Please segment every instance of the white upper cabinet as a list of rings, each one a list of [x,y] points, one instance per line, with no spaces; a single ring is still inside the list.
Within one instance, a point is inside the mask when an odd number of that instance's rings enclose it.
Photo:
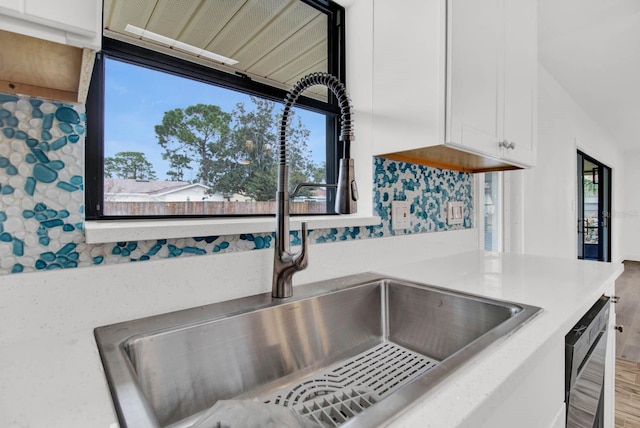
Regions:
[[[537,39],[536,2],[531,0],[505,0],[505,33],[504,112],[504,128],[503,141],[507,141],[511,145],[511,149],[504,149],[503,157],[524,165],[536,165],[537,107],[537,67]]]
[[[374,7],[373,105],[374,139],[374,152],[378,154],[402,151],[442,142],[444,138],[445,74],[446,42],[445,36],[446,24],[446,4],[442,1],[408,0],[375,0]]]
[[[62,44],[97,51],[101,49],[102,26],[102,0],[0,0],[0,29]]]
[[[502,107],[500,102],[502,97],[501,72],[503,57],[502,41],[504,37],[502,27],[501,0],[453,0],[449,2],[447,35],[448,39],[447,65],[448,71],[448,97],[447,101],[449,123],[447,130],[447,143],[464,146],[494,156],[500,155],[498,143],[502,136]]]
[[[102,29],[102,0],[0,0],[0,92],[13,93],[62,101],[85,102],[96,52],[101,49]]]
[[[468,171],[489,171],[531,166],[535,164],[536,36],[536,0],[374,0],[374,153],[395,159]]]

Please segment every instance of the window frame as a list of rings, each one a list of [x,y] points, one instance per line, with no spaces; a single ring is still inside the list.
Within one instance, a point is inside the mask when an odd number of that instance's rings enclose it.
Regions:
[[[255,96],[280,103],[285,99],[287,90],[271,86],[254,80],[240,72],[233,74],[175,57],[136,45],[102,36],[102,51],[97,53],[86,104],[87,128],[85,152],[85,220],[114,220],[204,218],[273,217],[274,214],[196,215],[157,215],[120,216],[104,214],[104,146],[105,56],[134,65],[144,67]],[[335,76],[344,84],[346,78],[345,55],[345,9],[331,0],[299,0],[327,15],[328,54],[328,68],[327,72]],[[328,90],[328,103],[304,96],[299,97],[295,106],[326,115],[326,166],[327,182],[337,182],[339,156],[343,151],[342,143],[337,139],[340,132],[338,116],[340,112],[337,101],[332,93]],[[327,189],[327,209],[333,206],[335,195],[334,189]],[[321,214],[300,214],[307,216],[332,214],[329,212]]]
[[[478,208],[479,244],[479,248],[484,251],[505,252],[505,237],[506,233],[505,226],[505,216],[506,196],[504,178],[504,171],[493,171],[480,174],[476,174],[478,182],[476,186],[477,193],[476,204]],[[486,174],[495,174],[495,184],[497,187],[497,202],[498,208],[496,213],[497,217],[497,225],[496,229],[497,237],[495,241],[497,248],[487,249],[485,240],[486,236],[485,231],[486,225],[485,220],[485,206],[486,202],[485,191]],[[493,204],[496,205],[496,200]]]

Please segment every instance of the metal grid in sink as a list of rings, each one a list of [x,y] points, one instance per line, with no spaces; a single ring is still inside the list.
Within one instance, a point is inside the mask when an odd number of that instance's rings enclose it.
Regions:
[[[392,343],[383,343],[345,361],[330,367],[298,383],[261,399],[266,403],[277,404],[293,409],[301,415],[305,416],[326,427],[335,427],[340,425],[401,387],[437,365],[440,362]]]

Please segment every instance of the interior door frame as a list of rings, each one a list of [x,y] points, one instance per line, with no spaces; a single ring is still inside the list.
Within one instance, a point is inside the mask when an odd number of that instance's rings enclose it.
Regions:
[[[612,235],[611,230],[612,184],[612,169],[608,166],[578,149],[577,152],[577,209],[577,255],[578,259],[585,259],[584,248],[585,229],[584,222],[584,162],[585,160],[597,166],[598,184],[598,248],[597,261],[611,262],[611,239]]]

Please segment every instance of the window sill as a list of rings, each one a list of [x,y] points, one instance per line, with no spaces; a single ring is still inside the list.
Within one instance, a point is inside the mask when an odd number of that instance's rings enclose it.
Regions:
[[[251,233],[267,233],[275,231],[275,217],[263,217],[259,218],[194,219],[133,220],[117,220],[85,221],[85,239],[88,244],[137,241],[220,235],[233,235]],[[338,227],[349,227],[379,225],[381,221],[379,216],[341,215],[298,217],[291,218],[291,230],[299,230],[301,221],[306,221],[309,229],[320,229]]]

